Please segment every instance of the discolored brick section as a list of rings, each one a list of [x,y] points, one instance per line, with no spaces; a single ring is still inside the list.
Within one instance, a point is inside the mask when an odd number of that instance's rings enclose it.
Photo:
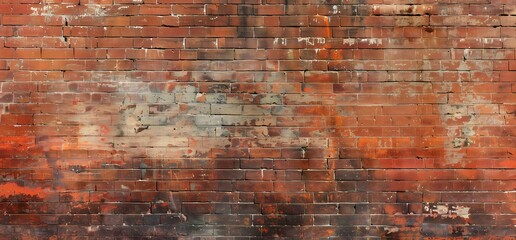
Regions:
[[[512,0],[418,1],[374,0],[219,0],[0,0],[0,239],[407,239],[514,239],[516,235],[516,162],[515,155],[516,5]]]

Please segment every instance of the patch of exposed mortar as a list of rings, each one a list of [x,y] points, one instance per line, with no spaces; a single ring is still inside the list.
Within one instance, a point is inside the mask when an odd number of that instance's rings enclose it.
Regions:
[[[424,204],[423,211],[425,217],[423,221],[422,230],[423,236],[428,237],[457,237],[465,235],[465,226],[470,224],[469,221],[469,214],[470,208],[463,206],[451,204],[432,203]]]
[[[384,230],[386,231],[386,235],[392,235],[399,232],[401,230],[397,227],[385,227]]]
[[[460,86],[461,92],[453,92],[452,88],[452,84],[449,83],[444,86],[449,95],[452,94],[460,95],[464,102],[460,104],[452,104],[448,103],[439,106],[439,111],[441,118],[442,125],[446,128],[448,141],[444,145],[445,154],[444,159],[450,164],[455,164],[460,162],[465,156],[464,148],[468,147],[472,144],[474,144],[473,138],[476,134],[475,127],[481,124],[478,120],[478,116],[474,113],[468,112],[468,106],[478,105],[486,102],[486,100],[479,96],[472,93],[467,89],[461,81]]]
[[[469,214],[470,208],[468,207],[453,204],[427,203],[423,205],[423,213],[426,214],[426,217],[435,216],[439,216],[442,218],[454,218],[459,217],[465,219],[469,219]]]
[[[96,16],[94,17],[106,16],[108,15],[106,9],[106,7],[99,4],[87,4],[82,6],[85,8],[81,10],[82,14],[76,15],[73,16]],[[35,7],[31,7],[32,12],[30,16],[46,16],[44,17],[56,16],[55,12],[55,8],[61,9],[61,5],[45,5],[41,8]],[[77,6],[78,5],[73,5],[71,4],[66,6],[66,8],[76,8]]]
[[[470,225],[470,208],[468,207],[455,204],[439,203],[427,203],[423,205],[423,219],[422,226],[404,226],[398,227],[394,226],[384,227],[384,232],[383,236],[387,239],[421,239],[427,237],[435,237],[439,238],[448,237],[458,237],[468,235],[478,235],[472,232],[466,232],[469,230],[465,227]]]
[[[447,119],[447,122],[460,122],[464,119],[470,119],[463,122],[463,126],[459,125],[455,126],[448,126],[447,130],[448,130],[447,136],[451,139],[451,146],[454,148],[459,148],[466,147],[470,146],[473,142],[471,138],[475,135],[474,124],[476,120],[476,115],[473,113],[471,114],[467,112],[467,105],[441,105],[440,108],[440,112],[446,114],[445,118]]]
[[[121,107],[120,114],[121,112],[122,121],[124,125],[129,126],[133,129],[135,133],[139,133],[149,128],[149,123],[146,118],[149,114],[149,106],[146,104],[125,104],[125,100]]]
[[[189,85],[176,86],[172,84],[161,90],[132,90],[126,93],[120,92],[122,82],[113,86],[114,90],[103,103],[93,105],[80,103],[74,104],[66,118],[58,120],[56,127],[63,125],[74,126],[78,128],[77,135],[73,136],[78,140],[72,144],[57,142],[50,142],[45,138],[37,143],[45,148],[45,152],[57,152],[67,149],[93,150],[109,150],[115,153],[123,153],[122,159],[135,160],[142,158],[156,158],[146,151],[140,152],[138,146],[146,146],[145,150],[152,152],[156,148],[167,148],[157,150],[165,152],[164,158],[186,157],[181,152],[169,151],[171,147],[184,150],[189,147],[188,137],[200,137],[205,133],[210,136],[216,136],[217,131],[223,135],[222,122],[222,116],[210,116],[210,107],[211,103],[225,104],[225,96],[213,93],[201,93],[196,87]],[[188,221],[187,216],[181,213],[181,206],[177,207],[173,199],[160,200],[156,198],[152,205],[152,212],[166,213],[170,221],[183,223]],[[100,169],[89,169],[89,165],[76,164],[68,166],[67,170],[78,175],[102,173],[105,169],[122,169],[126,166],[123,161],[115,161],[107,160],[100,165]],[[60,167],[56,162],[63,159],[51,157],[48,153],[49,166],[57,171]],[[148,166],[142,162],[140,166],[142,178],[133,180],[144,181],[148,169],[156,166]],[[109,120],[102,122],[101,126],[97,126],[97,132],[91,130],[99,116],[103,120],[107,116]],[[54,181],[73,181],[77,179],[65,179],[68,175],[54,177]],[[187,110],[190,105],[194,108],[207,109],[208,112]],[[121,213],[128,212],[125,208],[117,208],[112,211]],[[131,190],[131,186],[121,185],[123,190]],[[114,140],[109,144],[102,139]],[[180,106],[187,106],[186,110]]]

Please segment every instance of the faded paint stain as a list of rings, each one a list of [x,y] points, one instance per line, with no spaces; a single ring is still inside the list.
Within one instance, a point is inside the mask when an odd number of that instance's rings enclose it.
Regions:
[[[442,204],[428,203],[424,205],[423,210],[423,214],[424,212],[427,216],[435,216],[435,214],[442,217],[443,218],[451,218],[458,217],[466,219],[469,219],[469,215],[470,207],[461,206],[457,205],[449,204]]]
[[[473,139],[477,135],[476,130],[477,126],[487,124],[477,113],[468,112],[468,107],[477,106],[489,105],[489,101],[481,96],[473,94],[469,91],[470,86],[466,85],[466,83],[459,82],[458,86],[461,92],[454,92],[453,88],[453,84],[447,84],[448,92],[448,99],[451,97],[457,97],[463,101],[460,103],[448,102],[439,106],[439,111],[443,127],[447,130],[447,140],[444,147],[445,153],[444,157],[446,162],[453,165],[460,163],[463,158],[467,157],[465,149],[474,143]],[[500,124],[497,119],[490,119],[487,123],[492,124]]]
[[[428,237],[455,237],[464,236],[466,229],[463,227],[470,224],[469,216],[469,212],[470,208],[464,206],[448,204],[425,204],[424,207],[423,212],[425,216],[422,227],[423,236]]]
[[[41,188],[34,188],[22,186],[12,182],[9,182],[4,184],[0,185],[0,195],[4,198],[9,198],[9,196],[18,195],[25,195],[37,197],[42,198],[46,197],[50,192],[50,190]]]

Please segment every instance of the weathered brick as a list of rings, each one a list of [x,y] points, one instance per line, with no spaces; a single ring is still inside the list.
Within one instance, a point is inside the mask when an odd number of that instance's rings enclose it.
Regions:
[[[409,5],[398,1],[318,1],[240,0],[219,1],[133,0],[0,0],[0,113],[0,171],[4,180],[0,187],[0,207],[5,213],[0,230],[6,238],[227,238],[244,239],[279,238],[372,238],[405,239],[461,237],[492,238],[511,236],[513,202],[514,110],[515,33],[512,2],[507,0],[428,3],[421,1]]]

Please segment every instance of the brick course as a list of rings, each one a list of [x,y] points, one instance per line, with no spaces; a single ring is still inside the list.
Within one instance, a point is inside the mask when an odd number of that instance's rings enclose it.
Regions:
[[[0,239],[168,239],[172,238],[233,239],[441,239],[445,238],[510,239],[516,238],[516,161],[515,157],[516,4],[509,0],[434,1],[360,0],[262,0],[0,0]]]

